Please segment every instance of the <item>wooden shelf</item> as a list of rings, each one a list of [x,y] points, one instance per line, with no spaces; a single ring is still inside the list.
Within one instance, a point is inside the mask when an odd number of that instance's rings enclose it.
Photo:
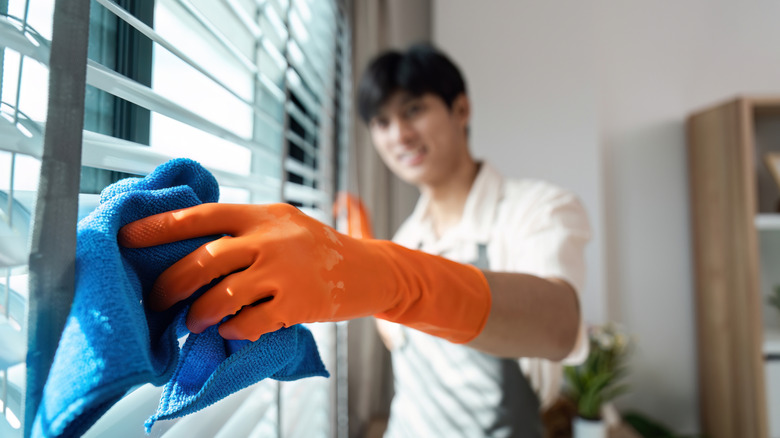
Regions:
[[[756,214],[757,211],[774,211],[780,192],[768,169],[759,161],[767,152],[779,152],[780,95],[765,98],[743,97],[691,114],[687,124],[692,227],[696,289],[699,392],[702,434],[715,438],[749,437],[766,438],[770,436],[766,396],[765,355],[780,350],[780,329],[762,327],[761,257],[762,241],[776,239],[775,230],[780,231],[780,214]]]

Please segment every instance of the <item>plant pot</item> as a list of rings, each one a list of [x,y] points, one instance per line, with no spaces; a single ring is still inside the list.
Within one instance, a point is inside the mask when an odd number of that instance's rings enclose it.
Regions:
[[[572,424],[572,438],[607,438],[607,424],[602,420],[592,420],[579,417],[574,417]]]

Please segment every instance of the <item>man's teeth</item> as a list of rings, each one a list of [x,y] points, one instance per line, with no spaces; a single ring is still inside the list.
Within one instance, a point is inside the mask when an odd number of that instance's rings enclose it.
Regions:
[[[418,151],[408,152],[401,155],[400,155],[399,159],[402,161],[411,161],[417,158],[423,154],[423,150],[416,150]]]

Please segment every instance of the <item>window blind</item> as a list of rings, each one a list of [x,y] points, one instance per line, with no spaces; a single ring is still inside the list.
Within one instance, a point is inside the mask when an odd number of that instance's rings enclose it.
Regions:
[[[330,211],[335,191],[346,186],[345,177],[350,91],[350,35],[344,1],[332,0],[158,0],[154,2],[91,0],[89,55],[86,68],[86,101],[81,160],[81,192],[78,199],[79,219],[96,207],[98,190],[123,176],[145,174],[172,157],[192,157],[214,173],[220,185],[221,202],[253,203],[288,202],[327,224],[334,224]],[[0,380],[0,396],[4,417],[0,422],[0,436],[22,436],[24,418],[25,372],[25,314],[29,306],[29,269],[27,262],[31,225],[36,221],[34,204],[41,166],[47,110],[48,67],[54,0],[9,0],[0,17],[0,45],[4,46],[0,66],[0,234]],[[156,424],[152,436],[346,436],[345,351],[337,339],[345,337],[345,326],[336,324],[312,324],[311,328],[332,378],[289,382],[263,381],[197,414]],[[155,410],[161,388],[137,387],[105,414],[86,436],[144,436],[141,423]]]

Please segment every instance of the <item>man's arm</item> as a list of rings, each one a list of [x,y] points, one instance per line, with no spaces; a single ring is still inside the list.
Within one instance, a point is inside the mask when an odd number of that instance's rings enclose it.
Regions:
[[[539,357],[557,361],[567,356],[572,350],[576,342],[580,320],[579,299],[573,288],[566,281],[555,278],[546,279],[525,274],[483,271],[490,286],[492,297],[492,304],[489,317],[481,334],[466,345],[494,356],[515,358],[522,357]],[[377,329],[383,342],[388,349],[394,348],[391,336],[381,321],[377,320]]]
[[[557,361],[566,357],[573,348],[576,341],[580,322],[579,299],[573,288],[564,280],[554,278],[546,279],[526,274],[483,271],[490,287],[492,298],[492,305],[488,319],[481,333],[467,345],[490,354],[502,357],[539,357]]]

